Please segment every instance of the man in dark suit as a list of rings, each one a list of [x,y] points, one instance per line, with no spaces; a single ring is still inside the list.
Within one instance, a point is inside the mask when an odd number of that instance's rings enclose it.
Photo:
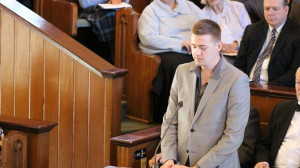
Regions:
[[[292,101],[288,101],[277,104],[274,108],[270,118],[268,127],[265,134],[259,142],[256,149],[256,155],[255,159],[257,164],[256,164],[255,168],[267,168],[275,166],[276,167],[291,167],[296,168],[300,167],[300,152],[299,148],[300,134],[300,106],[298,105],[300,101],[300,68],[298,68],[296,75],[296,90],[297,100]]]
[[[286,0],[264,0],[264,14],[265,20],[259,22],[248,26],[245,30],[237,56],[234,65],[248,75],[250,79],[256,83],[293,87],[295,78],[294,77],[296,70],[300,64],[300,26],[287,18],[289,8]]]

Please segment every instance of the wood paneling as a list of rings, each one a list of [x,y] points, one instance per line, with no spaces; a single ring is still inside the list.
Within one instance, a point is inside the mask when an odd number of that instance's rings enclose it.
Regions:
[[[75,72],[74,70],[75,76],[75,103],[75,114],[74,141],[74,167],[77,168],[88,167],[87,162],[88,158],[86,157],[88,153],[88,145],[84,145],[88,143],[88,129],[89,105],[88,107],[89,99],[89,71],[82,65],[76,62],[74,66],[75,68]]]
[[[59,120],[59,124],[60,122],[58,136],[59,134],[59,147],[58,145],[59,152],[59,156],[58,160],[59,164],[59,167],[72,167],[73,140],[73,134],[74,136],[73,127],[73,95],[74,91],[73,70],[73,60],[69,56],[62,52],[60,52],[59,73]]]
[[[45,120],[54,122],[58,122],[58,112],[59,94],[58,96],[59,90],[59,49],[54,46],[54,45],[47,41],[44,41],[44,55],[43,53],[45,60],[45,73],[44,71],[45,76],[44,85],[45,85],[44,96],[44,114],[45,112],[44,118]],[[49,137],[50,135],[49,141],[50,139],[49,148],[49,160],[53,163],[49,165],[52,168],[57,168],[58,166],[58,155],[59,157],[58,148],[58,126],[51,131]]]
[[[44,42],[43,38],[39,35],[35,33],[31,33],[30,36],[30,72],[29,79],[30,87],[29,89],[30,95],[29,99],[30,103],[29,116],[31,117],[29,118],[42,120],[44,115],[43,113],[44,93],[44,73],[40,73],[45,71],[44,70]]]
[[[0,41],[1,65],[0,73],[1,105],[1,114],[57,122],[58,126],[50,132],[49,139],[50,139],[49,146],[45,142],[49,135],[40,136],[35,139],[31,139],[30,145],[45,146],[44,150],[40,148],[29,152],[34,152],[36,156],[42,156],[42,150],[49,154],[49,165],[44,165],[45,161],[34,159],[34,157],[29,157],[29,168],[36,168],[44,167],[59,168],[88,167],[86,168],[103,167],[110,164],[111,154],[111,148],[110,138],[120,134],[120,114],[123,77],[128,71],[119,69],[108,63],[44,20],[32,12],[15,1],[0,0],[0,33],[1,37]],[[113,157],[117,153],[112,153]]]
[[[15,23],[15,62],[14,66],[15,70],[14,69],[15,87],[15,115],[18,117],[22,117],[27,118],[29,115],[29,65],[30,67],[29,60],[29,48],[30,50],[29,41],[29,28],[27,27],[23,24],[17,21]]]
[[[1,12],[1,27],[0,31],[1,35],[0,41],[1,39],[1,46],[0,44],[1,50],[1,79],[5,79],[6,80],[1,80],[1,114],[10,115],[14,115],[14,73],[15,51],[15,39],[14,28],[15,24],[14,23],[14,19],[9,15],[7,13]]]

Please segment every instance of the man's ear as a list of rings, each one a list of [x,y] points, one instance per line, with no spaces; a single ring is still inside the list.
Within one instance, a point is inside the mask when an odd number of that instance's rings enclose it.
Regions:
[[[223,45],[222,41],[218,41],[220,42],[217,42],[217,50],[220,52],[222,49]]]

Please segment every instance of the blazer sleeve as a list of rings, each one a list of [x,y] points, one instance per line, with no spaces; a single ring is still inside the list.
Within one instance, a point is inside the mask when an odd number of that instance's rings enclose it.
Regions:
[[[163,162],[167,161],[168,160],[173,160],[177,161],[177,125],[178,121],[177,114],[175,117],[172,123],[171,122],[173,116],[177,113],[176,109],[178,100],[178,92],[177,88],[178,82],[177,83],[178,77],[178,73],[180,66],[179,66],[176,71],[171,88],[170,93],[169,101],[167,110],[163,118],[163,122],[161,128],[161,139],[167,128],[170,123],[170,125],[169,129],[166,134],[166,135],[162,141],[161,146]]]
[[[259,141],[256,148],[255,163],[262,162],[268,162],[270,165],[270,167],[272,163],[270,163],[271,161],[271,148],[274,134],[273,134],[275,129],[273,124],[275,119],[276,119],[275,114],[277,112],[278,104],[273,108],[270,119],[268,123],[268,127],[265,133]]]
[[[225,127],[224,133],[221,138],[215,146],[210,150],[198,161],[197,165],[202,168],[211,167],[216,167],[219,165],[236,151],[241,144],[243,140],[244,132],[248,119],[249,115],[250,101],[250,93],[249,84],[247,76],[243,74],[234,82],[230,90],[228,98],[226,126]]]
[[[245,30],[241,41],[239,51],[238,49],[238,54],[235,60],[234,65],[236,67],[245,73],[246,73],[247,65],[247,58],[248,50],[250,42],[249,35],[248,36],[249,32],[249,26],[247,26]]]

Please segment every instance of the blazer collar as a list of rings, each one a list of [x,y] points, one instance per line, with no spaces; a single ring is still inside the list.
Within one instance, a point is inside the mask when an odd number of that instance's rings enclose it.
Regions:
[[[226,72],[226,69],[229,63],[221,56],[221,58],[218,63],[209,82],[201,100],[199,104],[195,115],[193,119],[192,123],[195,122],[202,112],[211,96],[212,95],[219,84],[222,78]],[[192,108],[193,107],[196,105],[192,104]],[[195,84],[197,83],[194,83],[194,87],[195,89]],[[194,112],[195,110],[191,111]],[[194,76],[196,76],[195,73]]]

